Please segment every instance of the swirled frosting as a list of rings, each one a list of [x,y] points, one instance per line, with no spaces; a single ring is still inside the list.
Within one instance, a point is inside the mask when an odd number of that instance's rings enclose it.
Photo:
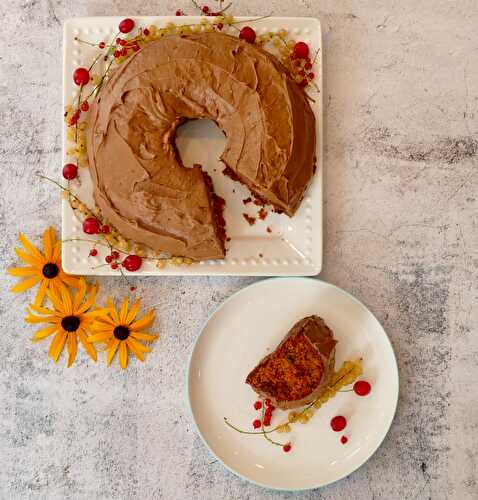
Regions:
[[[299,205],[315,167],[315,119],[305,96],[278,61],[270,54],[237,38],[217,33],[199,33],[185,36],[172,35],[150,43],[120,66],[102,89],[90,110],[87,137],[87,146],[96,202],[106,219],[126,237],[157,250],[198,260],[224,257],[224,235],[220,225],[211,185],[199,165],[189,169],[182,165],[175,146],[175,131],[185,120],[205,118],[214,120],[227,136],[227,143],[221,159],[252,192],[288,215],[293,215]]]

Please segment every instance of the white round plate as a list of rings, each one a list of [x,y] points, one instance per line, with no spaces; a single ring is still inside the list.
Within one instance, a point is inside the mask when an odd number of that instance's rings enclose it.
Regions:
[[[275,489],[298,490],[320,487],[341,479],[354,471],[369,459],[382,442],[393,420],[397,404],[399,383],[397,364],[390,341],[379,322],[365,306],[343,290],[319,280],[303,278],[278,278],[261,281],[243,289],[224,302],[208,320],[197,340],[191,356],[188,375],[188,393],[192,415],[201,436],[214,455],[232,472],[259,485]],[[338,342],[336,352],[336,369],[345,360],[363,357],[364,374],[360,377],[371,382],[373,391],[366,397],[359,397],[353,392],[340,393],[320,408],[306,425],[298,423],[292,425],[292,433],[271,435],[276,441],[293,443],[292,451],[284,453],[280,447],[272,445],[260,435],[244,435],[233,430],[224,424],[224,417],[237,426],[248,431],[252,430],[252,421],[261,414],[252,408],[257,396],[244,381],[248,373],[263,357],[274,349],[297,320],[312,314],[320,315],[332,329]],[[349,423],[342,433],[333,432],[328,422],[336,415],[344,415]],[[287,412],[275,410],[272,425],[282,422],[287,416]],[[341,444],[340,439],[343,434],[349,438],[346,445]]]

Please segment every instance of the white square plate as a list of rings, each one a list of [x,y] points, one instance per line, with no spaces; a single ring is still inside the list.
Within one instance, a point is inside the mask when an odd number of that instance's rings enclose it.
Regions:
[[[264,222],[258,218],[252,227],[246,221],[242,213],[257,217],[258,207],[252,204],[244,205],[242,201],[250,195],[247,188],[223,175],[224,166],[218,159],[225,145],[225,139],[221,131],[212,122],[204,120],[190,122],[182,126],[178,132],[177,143],[184,165],[189,166],[199,162],[212,177],[215,191],[226,200],[225,216],[227,232],[231,240],[227,245],[228,251],[225,259],[200,262],[189,266],[168,266],[159,270],[153,261],[146,261],[136,275],[245,275],[264,276],[287,275],[317,275],[322,269],[322,237],[323,124],[322,84],[323,80],[321,30],[319,19],[312,18],[267,18],[250,23],[259,34],[269,31],[288,30],[291,37],[309,43],[312,55],[319,51],[315,67],[316,83],[319,91],[311,90],[311,94],[315,102],[310,102],[317,120],[317,170],[300,208],[293,218],[270,212]],[[72,104],[78,96],[78,89],[71,80],[74,69],[80,66],[88,67],[99,52],[98,48],[78,43],[75,37],[95,43],[104,40],[108,43],[116,35],[120,17],[92,17],[67,20],[64,27],[64,105]],[[68,241],[63,244],[62,261],[64,270],[70,274],[93,275],[118,275],[119,271],[112,270],[109,266],[93,269],[103,263],[108,252],[107,248],[99,247],[97,257],[87,257],[92,244],[86,242]],[[81,224],[65,199],[62,203],[62,240],[81,238],[94,240],[83,233]],[[170,22],[181,24],[200,23],[201,17],[174,17],[134,17],[136,24],[143,26],[156,25],[161,27]],[[93,207],[92,186],[88,169],[80,169],[81,183],[73,183],[73,190],[82,201]],[[65,125],[63,125],[63,153],[64,163],[71,161],[66,152],[68,148]]]

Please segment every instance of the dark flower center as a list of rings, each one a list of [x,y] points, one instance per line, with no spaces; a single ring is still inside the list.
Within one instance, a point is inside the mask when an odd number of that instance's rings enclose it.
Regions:
[[[48,263],[43,266],[42,271],[43,276],[48,279],[52,279],[56,277],[59,273],[59,270],[56,264],[52,263]]]
[[[129,329],[125,326],[120,325],[120,326],[115,327],[114,331],[113,332],[115,338],[119,340],[126,340],[128,337],[130,333]]]
[[[78,317],[74,316],[67,316],[62,319],[61,324],[62,328],[66,331],[69,332],[73,332],[77,330],[80,325],[80,320]]]

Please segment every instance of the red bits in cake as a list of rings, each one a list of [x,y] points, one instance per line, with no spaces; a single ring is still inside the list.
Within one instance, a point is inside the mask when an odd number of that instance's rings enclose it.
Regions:
[[[239,37],[249,43],[254,43],[256,38],[256,32],[251,27],[247,26],[245,26],[245,27],[241,29],[239,36]]]

